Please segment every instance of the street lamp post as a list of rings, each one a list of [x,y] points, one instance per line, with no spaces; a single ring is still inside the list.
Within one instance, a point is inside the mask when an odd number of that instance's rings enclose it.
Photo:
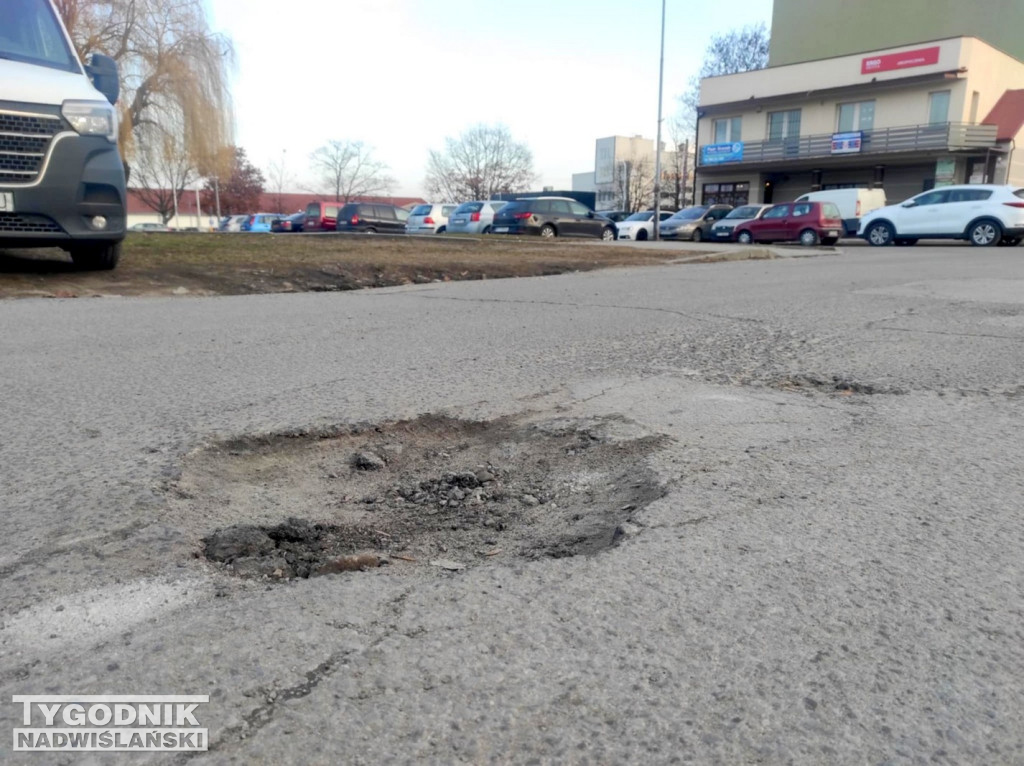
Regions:
[[[656,156],[654,188],[654,215],[652,225],[652,237],[655,242],[659,239],[659,235],[661,191],[661,147],[663,82],[665,27],[665,14],[666,0],[662,0],[661,31],[658,93],[657,128],[655,152]]]

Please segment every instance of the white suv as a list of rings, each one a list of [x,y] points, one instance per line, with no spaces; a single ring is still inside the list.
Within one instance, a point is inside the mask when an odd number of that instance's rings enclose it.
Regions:
[[[1008,185],[954,185],[936,188],[917,195],[899,204],[880,208],[869,213],[861,219],[858,235],[874,246],[897,245],[913,245],[920,239],[966,239],[974,246],[1017,245],[1024,236],[1024,189]]]

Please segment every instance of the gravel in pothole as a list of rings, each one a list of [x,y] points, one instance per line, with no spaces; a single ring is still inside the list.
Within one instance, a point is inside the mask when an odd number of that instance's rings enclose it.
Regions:
[[[202,556],[235,575],[282,580],[375,568],[382,565],[460,570],[486,561],[593,554],[616,543],[640,509],[665,494],[645,459],[664,444],[664,437],[647,434],[624,419],[557,420],[525,423],[510,419],[479,423],[426,415],[415,420],[320,433],[286,435],[236,440],[204,449],[188,457],[173,492],[171,513],[199,533]]]

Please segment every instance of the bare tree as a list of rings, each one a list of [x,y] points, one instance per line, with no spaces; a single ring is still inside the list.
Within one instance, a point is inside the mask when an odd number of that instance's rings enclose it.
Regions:
[[[668,181],[674,207],[678,210],[685,208],[692,197],[689,193],[690,179],[694,171],[694,162],[690,155],[694,150],[690,134],[685,131],[682,120],[678,114],[669,119],[669,134],[676,150],[669,155],[668,169],[670,177]]]
[[[396,182],[392,177],[387,174],[388,166],[374,158],[372,148],[359,141],[343,141],[333,140],[316,150],[310,156],[311,162],[320,175],[323,192],[334,195],[335,201],[344,202],[361,197],[386,194]]]
[[[532,153],[526,145],[514,141],[508,128],[503,125],[490,126],[481,124],[464,131],[458,138],[446,138],[444,151],[431,150],[428,160],[426,186],[429,193],[440,201],[457,202],[475,199],[483,200],[492,199],[497,194],[525,191],[535,180]]]
[[[269,163],[266,174],[267,182],[267,190],[273,197],[275,210],[285,211],[284,198],[285,188],[293,184],[293,179],[287,168],[284,155],[278,160],[274,160]]]
[[[101,52],[113,57],[119,64],[122,88],[120,127],[123,151],[130,157],[143,132],[155,125],[180,131],[180,148],[202,174],[211,176],[226,175],[229,169],[221,166],[233,156],[222,149],[232,143],[233,123],[227,76],[234,59],[231,41],[209,29],[204,0],[55,0],[79,53]]]
[[[706,49],[702,65],[697,75],[692,77],[686,91],[678,97],[679,109],[675,119],[678,123],[678,129],[688,137],[695,133],[699,100],[700,80],[709,77],[731,74],[766,68],[768,61],[770,34],[765,23],[760,23],[711,37]]]
[[[620,209],[630,213],[634,213],[646,207],[648,199],[652,198],[653,193],[654,171],[653,161],[647,157],[638,158],[634,156],[629,159],[619,162],[614,171],[614,182],[619,200]]]
[[[135,151],[135,161],[133,165],[133,180],[136,193],[144,203],[158,213],[165,224],[177,213],[177,202],[184,190],[199,180],[199,175],[187,154],[183,150],[179,131],[165,129],[159,126],[152,126],[140,132]]]

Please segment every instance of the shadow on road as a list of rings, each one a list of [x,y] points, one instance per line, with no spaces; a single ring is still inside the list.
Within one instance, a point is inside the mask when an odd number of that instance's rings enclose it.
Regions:
[[[0,274],[62,274],[75,272],[76,268],[63,252],[57,249],[23,250],[0,250]]]

